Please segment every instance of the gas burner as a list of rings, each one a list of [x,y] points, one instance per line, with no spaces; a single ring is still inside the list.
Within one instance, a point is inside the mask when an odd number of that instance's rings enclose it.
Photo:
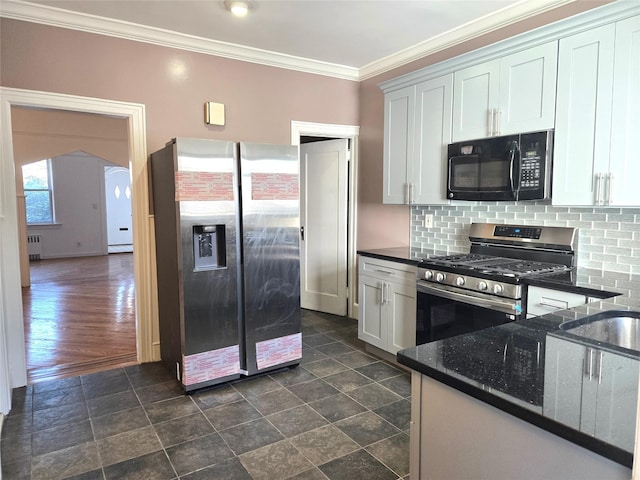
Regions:
[[[457,255],[431,258],[422,262],[424,267],[448,267],[464,273],[472,272],[505,277],[514,277],[518,278],[540,274],[555,273],[570,270],[567,266],[560,264],[521,260],[498,256],[475,254],[468,254],[466,255]]]
[[[468,266],[471,268],[473,263],[480,262],[495,258],[491,256],[478,254],[457,254],[455,255],[441,256],[433,257],[423,261],[424,263],[453,266]]]
[[[470,230],[471,251],[466,254],[456,254],[432,257],[424,260],[420,264],[418,281],[432,284],[439,284],[446,288],[451,288],[474,291],[476,295],[483,294],[519,299],[521,292],[521,279],[567,272],[572,270],[575,259],[575,229],[563,227],[545,227],[527,228],[516,226],[489,224],[472,224]]]

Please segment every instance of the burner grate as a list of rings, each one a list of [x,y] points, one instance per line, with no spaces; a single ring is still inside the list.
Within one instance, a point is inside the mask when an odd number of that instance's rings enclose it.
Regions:
[[[471,272],[476,272],[498,276],[519,277],[556,273],[569,270],[571,268],[561,264],[549,263],[478,254],[463,254],[438,257],[434,257],[423,262],[425,265],[442,266],[459,269],[460,273]]]

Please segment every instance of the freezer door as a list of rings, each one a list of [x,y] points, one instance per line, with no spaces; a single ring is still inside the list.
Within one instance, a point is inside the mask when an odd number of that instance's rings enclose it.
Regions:
[[[241,291],[239,281],[239,255],[237,149],[235,143],[211,140],[178,138],[175,145],[176,157],[176,184],[175,195],[178,206],[180,235],[180,267],[182,307],[183,349],[182,381],[187,391],[238,377],[240,372],[239,301]]]
[[[246,354],[246,369],[249,374],[299,363],[301,356],[299,243],[299,163],[297,146],[289,146],[241,143],[240,148],[242,235],[243,239],[244,331]]]

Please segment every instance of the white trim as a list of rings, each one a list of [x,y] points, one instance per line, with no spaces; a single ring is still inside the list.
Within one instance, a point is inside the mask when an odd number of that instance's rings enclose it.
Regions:
[[[360,80],[364,80],[394,69],[403,65],[489,33],[526,19],[546,12],[553,9],[572,3],[577,0],[525,0],[474,20],[389,56],[371,63],[360,68]]]
[[[292,121],[291,124],[292,131],[291,138],[292,145],[299,145],[299,140],[300,136],[315,136],[338,137],[357,137],[359,134],[359,126],[317,123],[296,121]]]
[[[239,45],[113,19],[71,11],[45,5],[28,3],[18,0],[3,0],[0,16],[8,18],[120,38],[254,63],[355,81],[361,81],[394,69],[410,62],[534,16],[558,7],[572,3],[577,0],[523,0],[449,31],[361,67],[346,66]]]
[[[16,0],[3,0],[0,16],[8,18],[114,37],[205,54],[276,67],[356,81],[359,77],[358,68],[314,60],[205,38],[176,32],[88,14],[70,11],[45,5],[27,3]]]
[[[146,144],[145,105],[93,98],[0,87],[0,111],[1,115],[0,136],[1,143],[0,158],[0,215],[2,222],[0,232],[0,306],[0,361],[5,354],[8,361],[0,365],[0,412],[7,413],[10,407],[10,390],[26,384],[26,364],[24,350],[24,328],[22,322],[22,311],[18,247],[18,225],[16,209],[15,172],[12,141],[11,106],[19,106],[58,109],[116,116],[128,119],[133,194],[132,199],[134,230],[134,269],[136,289],[136,323],[138,362],[155,360],[152,354],[152,328],[157,319],[151,316],[154,299],[154,280],[151,275],[151,249],[149,231],[148,192],[148,178]]]
[[[617,0],[610,4],[589,10],[566,19],[509,38],[442,61],[437,63],[382,82],[378,85],[386,93],[448,74],[467,67],[487,62],[516,52],[530,48],[606,24],[635,15],[640,14],[640,2],[633,0]]]
[[[320,136],[325,137],[352,138],[350,165],[349,187],[349,209],[348,240],[347,254],[349,291],[348,316],[352,318],[357,318],[357,300],[356,296],[357,288],[356,282],[357,274],[357,241],[356,234],[357,218],[356,214],[358,158],[358,146],[359,126],[342,125],[291,121],[291,145],[300,145],[300,136]]]

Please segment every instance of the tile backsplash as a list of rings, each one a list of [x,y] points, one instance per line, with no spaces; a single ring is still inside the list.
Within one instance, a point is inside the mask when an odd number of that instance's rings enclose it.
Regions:
[[[436,251],[446,253],[468,252],[470,246],[468,238],[469,226],[472,222],[479,223],[499,223],[529,225],[564,226],[577,227],[579,231],[578,242],[578,258],[577,262],[580,267],[624,273],[640,274],[640,208],[557,207],[539,202],[527,203],[475,202],[468,205],[457,204],[453,205],[413,206],[411,210],[411,236],[410,243],[412,255],[419,259],[421,252]],[[433,215],[433,226],[429,228],[424,227],[424,219],[427,214]]]

